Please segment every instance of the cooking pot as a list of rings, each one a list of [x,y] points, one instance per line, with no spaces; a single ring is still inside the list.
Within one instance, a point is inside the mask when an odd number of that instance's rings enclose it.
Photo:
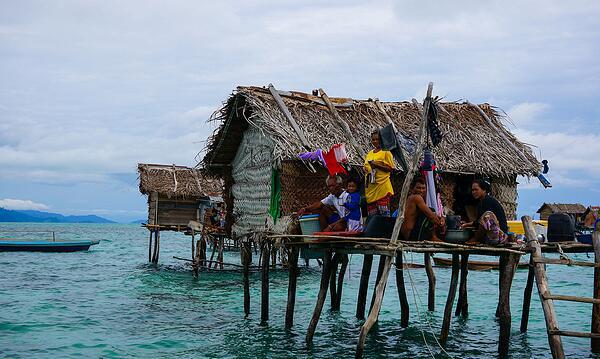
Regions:
[[[450,230],[457,230],[460,228],[461,216],[453,215],[446,217],[446,228]]]

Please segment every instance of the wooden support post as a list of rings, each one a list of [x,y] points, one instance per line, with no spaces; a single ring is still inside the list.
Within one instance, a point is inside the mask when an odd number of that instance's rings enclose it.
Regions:
[[[213,235],[209,235],[209,237],[212,243],[212,250],[210,259],[208,264],[208,268],[212,268],[210,267],[213,266],[213,262],[214,264],[215,269],[216,267],[216,262],[215,264],[213,260],[214,260],[214,257],[217,252],[218,245],[218,241]],[[217,259],[218,261],[218,257],[217,255]],[[261,255],[261,259],[262,261],[262,257]]]
[[[332,267],[331,263],[332,257],[330,250],[326,250],[324,254],[323,260],[322,273],[320,287],[314,311],[310,321],[305,340],[307,344],[311,344],[322,310],[327,294],[328,286],[331,274]]]
[[[459,268],[460,270],[459,254],[452,254],[452,268],[451,279],[449,287],[448,295],[445,307],[442,327],[440,336],[439,341],[441,345],[445,345],[448,337],[451,319],[452,317],[452,309],[454,302],[458,282]]]
[[[340,256],[341,264],[339,274],[337,280],[337,284],[336,297],[334,302],[332,305],[332,310],[338,311],[340,310],[342,293],[344,279],[348,264],[349,261],[347,253]]]
[[[262,245],[262,275],[261,306],[261,324],[266,324],[269,319],[269,264],[270,248],[270,244],[268,240],[264,239]]]
[[[331,309],[334,310],[335,302],[337,294],[336,283],[337,285],[337,270],[340,258],[340,254],[336,253],[335,253],[332,258],[332,268],[330,276],[329,286],[330,292],[330,301]]]
[[[245,317],[248,317],[250,313],[250,297],[249,280],[249,276],[251,260],[251,247],[250,243],[246,241],[241,248],[243,269],[243,277],[244,299],[244,309]]]
[[[295,304],[297,283],[298,273],[298,259],[299,251],[298,247],[294,246],[290,248],[289,257],[289,262],[288,260],[289,269],[288,297],[287,302],[285,322],[285,328],[290,329],[293,325],[294,312]]]
[[[195,236],[193,228],[191,231],[191,259],[194,260],[195,256]]]
[[[403,253],[401,250],[396,252],[396,281],[397,287],[401,310],[401,327],[408,328],[409,316],[409,306],[405,287],[403,271],[404,270],[403,263]]]
[[[373,294],[371,300],[369,311],[369,316],[371,312],[375,303],[375,300],[377,292],[376,288],[380,281],[385,267],[386,257],[387,256],[381,255],[379,260],[378,269],[374,286]]]
[[[544,295],[550,294],[548,286],[547,278],[543,264],[537,262],[543,259],[541,248],[536,235],[531,218],[528,216],[523,216],[522,221],[530,250],[533,257],[534,267],[534,274],[540,299],[544,313],[546,325],[548,333],[548,338],[549,344],[553,358],[558,359],[564,359],[565,357],[560,335],[556,334],[559,330],[557,319],[553,304],[553,300],[544,298]]]
[[[148,257],[148,262],[152,262],[152,242],[153,232],[154,231],[150,230],[149,239]]]
[[[424,253],[424,261],[426,272],[428,279],[428,311],[435,311],[435,291],[436,279],[432,264],[431,255],[433,254],[428,253]]]
[[[460,275],[459,295],[455,312],[455,316],[461,315],[464,317],[468,317],[468,295],[467,286],[468,266],[468,262],[469,254],[465,253],[461,254]]]
[[[531,298],[533,286],[534,278],[534,268],[533,257],[530,253],[530,258],[528,272],[528,276],[525,289],[524,290],[523,302],[521,322],[520,327],[520,332],[525,333],[528,328],[528,324],[530,308]]]
[[[501,257],[506,256],[505,260],[501,261],[504,265],[503,275],[500,279],[501,286],[500,284],[499,321],[500,329],[498,347],[499,357],[504,358],[508,356],[510,337],[511,323],[510,300],[510,291],[516,268],[520,259],[520,255],[511,253],[509,254],[502,254]]]
[[[357,301],[356,318],[360,320],[365,318],[366,296],[367,298],[369,280],[372,267],[373,255],[369,254],[365,254],[363,257],[363,262],[360,282]]]
[[[593,299],[600,299],[600,268],[597,266],[600,265],[600,229],[596,228],[592,235],[592,239],[595,257],[595,264],[597,265],[594,269]],[[591,333],[600,335],[600,304],[593,304],[592,310]],[[600,338],[596,337],[591,339],[591,348],[593,352],[600,352]]]
[[[154,251],[152,261],[154,263],[158,263],[160,247],[160,230],[157,229],[155,232],[154,237],[155,237],[154,244]]]

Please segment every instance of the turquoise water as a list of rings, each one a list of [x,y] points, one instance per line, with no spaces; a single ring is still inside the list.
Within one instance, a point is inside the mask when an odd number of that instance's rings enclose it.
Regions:
[[[306,348],[304,338],[316,298],[320,276],[319,267],[302,268],[298,284],[295,324],[290,332],[283,329],[287,292],[287,272],[279,270],[271,273],[271,309],[269,325],[260,326],[260,273],[251,274],[251,316],[244,320],[242,279],[241,272],[202,272],[199,280],[193,280],[189,267],[171,256],[189,257],[190,243],[188,238],[174,233],[162,233],[161,238],[161,257],[159,266],[147,264],[147,230],[136,225],[52,224],[1,224],[0,229],[54,229],[60,239],[96,239],[102,241],[88,252],[66,253],[0,253],[0,357],[94,357],[112,358],[133,357],[232,357],[236,358],[353,357],[361,322],[353,318],[361,266],[361,256],[352,256],[343,292],[341,312],[328,312],[328,301],[318,326],[312,347]],[[399,306],[393,273],[390,279],[379,322],[369,334],[366,344],[366,357],[431,357],[430,350],[437,359],[447,357],[437,346],[431,331],[439,335],[450,271],[445,268],[436,268],[437,283],[436,312],[426,312],[427,279],[423,269],[410,270],[406,279],[411,310],[409,327],[403,330],[399,325]],[[446,350],[451,356],[465,358],[497,357],[498,324],[494,317],[497,301],[497,272],[471,272],[469,276],[469,315],[468,319],[454,318]],[[541,306],[534,291],[528,334],[519,333],[523,289],[527,275],[527,270],[518,270],[513,284],[511,302],[513,321],[510,347],[512,358],[544,358],[550,356]],[[552,293],[591,296],[593,269],[548,266]],[[561,302],[557,305],[560,327],[565,330],[590,331],[591,304]],[[591,354],[588,339],[563,338],[565,353],[572,358],[600,358]],[[238,253],[226,253],[226,262],[239,262]],[[573,257],[588,260],[584,253]],[[421,262],[421,256],[414,255],[414,262]],[[414,299],[419,303],[421,322]]]

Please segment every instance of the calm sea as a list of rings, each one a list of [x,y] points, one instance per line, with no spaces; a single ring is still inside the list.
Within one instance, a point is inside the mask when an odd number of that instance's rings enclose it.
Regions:
[[[241,272],[202,272],[199,280],[193,279],[189,267],[172,256],[189,257],[190,243],[187,237],[172,233],[161,234],[161,258],[158,267],[147,263],[147,231],[136,225],[52,224],[0,224],[0,230],[55,230],[59,239],[93,239],[102,241],[88,252],[68,253],[0,253],[0,357],[21,358],[43,357],[54,358],[76,357],[107,358],[144,357],[148,358],[179,357],[287,358],[292,357],[353,357],[361,322],[353,318],[362,259],[356,255],[351,258],[340,313],[324,310],[311,348],[305,346],[304,337],[316,298],[320,276],[319,267],[301,268],[296,305],[295,325],[290,332],[283,329],[287,290],[287,272],[279,270],[271,273],[271,311],[268,325],[260,326],[260,273],[251,274],[251,317],[244,320]],[[411,306],[410,326],[403,330],[399,325],[399,306],[393,274],[390,279],[379,322],[369,334],[366,344],[366,357],[444,358],[448,356],[438,348],[432,333],[439,334],[450,272],[447,268],[436,268],[437,283],[436,312],[426,312],[427,279],[423,269],[409,270],[407,277],[408,295]],[[499,326],[494,316],[497,302],[497,272],[471,272],[469,276],[469,315],[467,319],[453,318],[447,349],[448,355],[459,358],[495,358]],[[513,316],[511,355],[515,358],[544,358],[550,356],[541,305],[534,291],[528,334],[519,334],[523,290],[528,270],[518,270],[512,290],[511,304]],[[591,296],[593,269],[548,266],[552,293]],[[590,331],[591,304],[559,303],[557,309],[561,330]],[[588,339],[563,338],[565,351],[570,358],[600,358],[591,354]],[[239,263],[238,253],[226,253],[226,261]],[[584,253],[573,258],[589,260]],[[414,255],[414,262],[422,262],[421,256]]]

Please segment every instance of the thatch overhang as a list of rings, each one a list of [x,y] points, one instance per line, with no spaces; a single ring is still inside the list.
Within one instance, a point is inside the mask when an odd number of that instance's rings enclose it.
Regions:
[[[188,167],[172,165],[146,164],[138,164],[138,171],[140,180],[139,187],[141,193],[147,195],[155,192],[162,196],[169,198],[179,198],[190,199],[207,197],[212,196],[221,196],[223,191],[223,184],[221,179],[213,175],[209,175],[206,171]]]
[[[540,213],[546,208],[550,209],[551,213],[557,213],[578,214],[582,214],[586,212],[586,207],[579,203],[570,204],[552,203],[544,203],[538,210],[536,213]]]
[[[438,167],[442,171],[479,174],[514,179],[516,175],[535,176],[539,173],[540,165],[529,146],[519,141],[502,123],[503,115],[499,110],[488,104],[478,105],[492,121],[491,126],[476,108],[467,103],[445,102],[438,105],[438,121],[445,135],[443,141],[435,150]],[[299,137],[275,101],[268,89],[257,87],[239,87],[210,119],[220,123],[207,143],[205,156],[202,161],[204,167],[212,173],[222,174],[234,158],[244,132],[250,125],[255,126],[275,141],[275,160],[297,159],[297,154],[306,151]],[[336,143],[349,142],[337,120],[320,97],[298,92],[279,92],[283,101],[306,137],[312,150],[319,148],[327,149]],[[363,157],[371,148],[369,133],[373,128],[386,126],[388,122],[373,100],[357,100],[346,98],[331,98],[340,116],[347,124],[360,149],[360,154],[351,146],[346,146],[351,163],[362,164]],[[380,102],[398,129],[408,136],[416,138],[421,116],[418,107],[411,102]]]

